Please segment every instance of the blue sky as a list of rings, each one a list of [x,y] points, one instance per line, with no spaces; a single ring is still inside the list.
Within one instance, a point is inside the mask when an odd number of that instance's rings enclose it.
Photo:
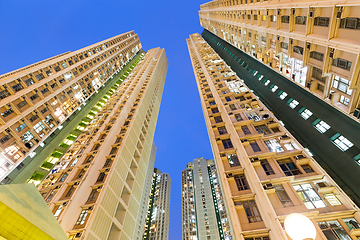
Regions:
[[[64,52],[73,51],[133,29],[138,35],[145,51],[158,46],[165,49],[169,61],[169,65],[155,137],[155,143],[158,148],[155,167],[160,168],[162,172],[168,172],[172,178],[170,222],[170,240],[181,240],[181,170],[185,168],[187,163],[198,157],[213,158],[200,103],[200,100],[185,40],[191,34],[197,32],[201,33],[202,29],[199,23],[198,12],[200,4],[207,2],[206,0],[158,1],[118,1],[102,0],[52,1],[38,0],[34,1],[20,0],[4,1],[0,2],[0,44],[2,48],[0,56],[0,74],[5,73]]]

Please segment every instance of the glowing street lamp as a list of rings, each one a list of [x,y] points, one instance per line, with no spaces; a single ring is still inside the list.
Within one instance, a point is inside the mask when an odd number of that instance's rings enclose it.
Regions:
[[[314,240],[316,237],[316,229],[314,225],[310,219],[303,215],[298,213],[294,213],[287,216],[284,223],[286,233],[294,240]]]

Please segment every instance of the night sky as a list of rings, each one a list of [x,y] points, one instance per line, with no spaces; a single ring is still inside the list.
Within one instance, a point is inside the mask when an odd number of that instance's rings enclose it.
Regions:
[[[97,1],[91,0],[53,1],[37,0],[33,1],[21,0],[8,1],[4,0],[0,2],[0,44],[2,48],[0,55],[0,74],[2,74],[68,51],[74,51],[87,46],[133,29],[138,35],[145,51],[151,48],[158,47],[165,48],[169,64],[157,126],[154,140],[157,147],[157,154],[155,166],[163,172],[169,173],[172,180],[171,189],[170,231],[169,240],[181,240],[181,170],[185,168],[187,163],[198,157],[213,158],[210,146],[195,80],[185,39],[191,34],[202,31],[199,21],[198,12],[200,4],[207,2],[206,0],[158,1],[111,1],[107,0]]]

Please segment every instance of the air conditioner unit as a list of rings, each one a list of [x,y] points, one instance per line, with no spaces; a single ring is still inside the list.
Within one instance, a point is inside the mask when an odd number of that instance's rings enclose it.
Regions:
[[[221,157],[226,157],[226,154],[225,153],[221,153],[220,156]]]
[[[319,182],[315,184],[320,188],[327,187],[327,184],[324,182]]]
[[[294,157],[296,158],[294,159],[299,160],[305,158],[307,158],[303,155],[298,155]]]
[[[354,111],[353,115],[357,118],[359,119],[360,117],[360,108],[356,108]]]
[[[330,49],[329,58],[334,58],[334,49]]]
[[[307,43],[307,49],[310,50],[311,44],[309,43]]]
[[[294,16],[296,12],[295,9],[292,9],[292,13]]]
[[[309,16],[311,19],[313,17],[314,13],[313,11],[310,11]]]
[[[277,15],[280,15],[281,14],[281,10],[278,10],[277,13]]]
[[[263,188],[267,190],[268,189],[273,189],[274,187],[272,183],[267,183],[263,185]]]
[[[249,159],[251,160],[251,162],[259,161],[259,158],[257,157]]]
[[[337,19],[341,19],[342,13],[342,11],[343,7],[341,7],[337,12],[336,17]]]

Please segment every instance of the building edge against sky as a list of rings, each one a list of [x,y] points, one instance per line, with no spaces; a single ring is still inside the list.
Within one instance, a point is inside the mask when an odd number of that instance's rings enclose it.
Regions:
[[[5,129],[7,138],[0,142],[18,146],[15,152],[4,151],[2,161],[7,170],[11,170],[8,164],[18,165],[38,146],[43,147],[40,141],[51,135],[51,131],[38,136],[33,133],[36,129],[32,122],[47,124],[42,114],[49,112],[50,116],[55,112],[49,100],[56,101],[61,109],[70,101],[74,106],[70,107],[62,119],[52,120],[53,126],[49,128],[63,130],[67,127],[61,123],[68,119],[69,125],[75,120],[67,117],[71,114],[80,116],[80,123],[75,123],[75,129],[70,129],[71,138],[64,136],[64,141],[56,149],[61,148],[56,155],[52,155],[47,167],[52,170],[40,184],[38,189],[63,229],[70,239],[142,239],[144,231],[149,194],[155,158],[156,150],[153,139],[161,101],[168,64],[165,50],[160,48],[151,49],[145,53],[142,49],[138,36],[131,31],[71,53],[66,53],[28,66],[1,76],[3,85],[2,101],[15,100],[23,94],[32,93],[37,96],[29,99],[22,96],[26,110],[35,116],[29,122],[23,121],[23,128],[16,128],[16,132],[28,131],[32,137],[27,140],[38,140],[29,145],[21,145],[22,138],[15,136],[13,130]],[[25,113],[14,110],[14,104],[8,102],[6,113],[1,118],[12,117],[2,125],[7,126],[21,120]],[[97,99],[90,111],[75,113],[86,100],[92,98]],[[13,162],[10,158],[16,154],[20,154]],[[168,226],[162,234],[168,236]],[[38,88],[45,88],[49,91],[41,92]],[[16,87],[10,84],[16,78]],[[25,152],[21,150],[24,146],[30,150]],[[167,196],[170,197],[170,182]],[[30,103],[37,98],[38,103]],[[170,213],[167,205],[166,215]],[[26,170],[26,164],[20,166]],[[56,91],[50,88],[58,87]],[[104,87],[106,81],[108,86]]]
[[[230,222],[228,218],[226,206],[224,200],[223,193],[220,185],[220,181],[214,160],[207,160],[204,158],[195,158],[192,162],[187,164],[187,168],[182,171],[182,224],[182,239],[190,240],[205,239],[211,239],[228,240],[232,239]]]
[[[110,85],[105,88],[109,89],[114,82],[113,77],[123,69],[141,48],[140,40],[134,31],[130,31],[73,52],[67,52],[13,71],[0,76],[0,114],[0,180],[4,179],[1,183],[8,183],[18,178],[17,183],[25,182],[32,176],[37,180],[41,179],[53,166],[59,158],[59,154],[64,153],[81,131],[88,111],[95,105],[98,93],[102,93],[105,85]]]
[[[219,174],[224,195],[229,212],[234,238],[250,240],[257,238],[277,240],[288,239],[282,225],[286,216],[295,212],[301,213],[309,217],[317,228],[317,240],[326,239],[325,234],[340,239],[358,239],[360,235],[359,228],[360,214],[358,208],[290,133],[281,125],[277,119],[233,71],[227,65],[207,42],[198,34],[193,34],[187,41],[188,46],[210,140]]]

